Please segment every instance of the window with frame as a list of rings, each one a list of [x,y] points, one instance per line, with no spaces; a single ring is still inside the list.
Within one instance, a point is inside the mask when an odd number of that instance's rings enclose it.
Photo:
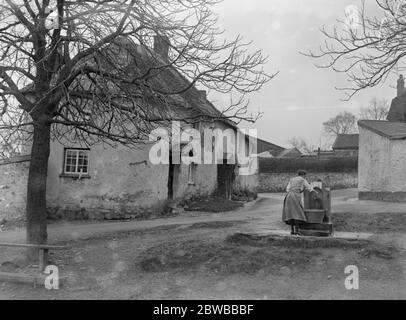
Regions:
[[[85,175],[89,174],[89,149],[78,149],[66,148],[65,151],[64,174],[73,175],[79,175],[83,174]]]

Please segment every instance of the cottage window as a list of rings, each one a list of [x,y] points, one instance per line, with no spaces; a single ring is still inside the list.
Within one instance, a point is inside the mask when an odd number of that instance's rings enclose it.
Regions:
[[[89,172],[89,149],[65,149],[64,174],[73,175],[79,175],[83,174],[87,175]]]

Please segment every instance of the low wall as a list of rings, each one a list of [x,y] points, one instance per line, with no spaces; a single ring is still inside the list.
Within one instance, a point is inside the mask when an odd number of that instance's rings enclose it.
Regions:
[[[405,203],[406,201],[406,192],[359,192],[359,199],[362,200],[370,200],[377,201],[394,202]]]
[[[259,159],[259,173],[296,173],[298,169],[306,170],[307,172],[320,173],[328,172],[329,173],[358,172],[358,157],[336,157],[321,158],[317,157],[305,158],[267,158]]]
[[[325,185],[333,190],[335,189],[358,188],[358,172],[339,173],[335,172],[325,172],[323,173],[308,173],[306,178],[309,182],[313,182],[321,179]],[[259,176],[259,192],[285,192],[287,186],[290,179],[296,176],[294,173],[261,173]]]
[[[26,200],[27,182],[28,178],[29,162],[9,163],[2,162],[4,163],[0,163],[0,221],[4,219],[9,221],[18,219],[25,216]]]

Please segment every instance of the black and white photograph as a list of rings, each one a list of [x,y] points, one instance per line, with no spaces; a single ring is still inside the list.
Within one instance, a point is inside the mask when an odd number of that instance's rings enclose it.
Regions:
[[[259,306],[254,302],[319,300],[406,300],[406,0],[0,0],[0,300],[111,300],[149,302],[143,309],[149,319],[219,317],[234,319],[259,318]]]

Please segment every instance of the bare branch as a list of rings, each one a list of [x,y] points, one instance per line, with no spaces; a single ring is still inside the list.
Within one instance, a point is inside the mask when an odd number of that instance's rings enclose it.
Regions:
[[[364,0],[362,1],[359,12],[346,17],[345,21],[339,21],[329,32],[324,26],[321,31],[325,38],[325,42],[316,52],[312,51],[302,54],[320,61],[316,66],[320,68],[328,68],[340,73],[345,73],[351,86],[336,88],[344,91],[346,95],[345,100],[349,100],[360,91],[364,89],[374,87],[384,82],[392,72],[398,73],[405,69],[406,44],[404,40],[406,35],[406,8],[404,0],[375,0],[375,4],[380,10],[380,16],[368,16]]]

